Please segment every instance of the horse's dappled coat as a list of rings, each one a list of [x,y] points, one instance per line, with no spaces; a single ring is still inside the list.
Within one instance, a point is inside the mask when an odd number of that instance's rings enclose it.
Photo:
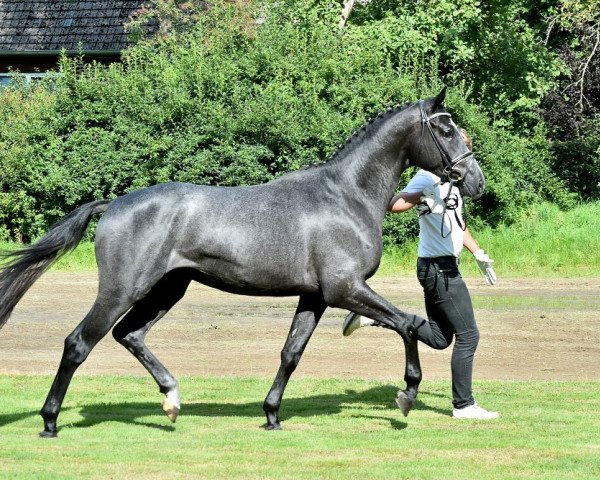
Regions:
[[[166,398],[163,407],[173,421],[179,410],[179,393],[176,380],[147,348],[143,339],[150,328],[181,298],[192,280],[237,294],[256,295],[299,295],[299,302],[282,355],[279,370],[264,403],[268,429],[280,428],[278,413],[284,389],[326,307],[343,308],[391,326],[401,334],[406,348],[406,390],[400,392],[405,415],[414,404],[421,375],[412,316],[399,310],[369,288],[365,281],[377,271],[382,253],[382,222],[403,170],[411,164],[439,173],[446,167],[443,156],[464,158],[468,150],[460,134],[447,115],[438,115],[434,122],[421,116],[443,111],[444,92],[427,101],[389,110],[362,129],[325,164],[286,174],[267,184],[245,187],[212,187],[181,183],[166,183],[139,190],[109,202],[102,200],[81,206],[56,225],[40,242],[10,255],[11,259],[0,274],[0,327],[33,281],[62,253],[77,246],[92,215],[103,212],[96,231],[96,254],[99,272],[99,293],[89,313],[67,338],[59,369],[41,412],[44,422],[43,436],[57,435],[56,419],[73,373],[100,339],[114,327],[112,336],[134,354],[155,379]],[[483,175],[475,161],[456,167],[464,194],[478,196],[484,188]],[[422,134],[426,119],[431,135]]]

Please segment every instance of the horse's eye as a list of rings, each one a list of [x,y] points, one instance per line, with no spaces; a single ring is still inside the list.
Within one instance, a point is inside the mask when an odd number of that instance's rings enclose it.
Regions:
[[[444,128],[442,131],[443,134],[446,138],[450,139],[452,138],[454,133],[453,129],[448,128]]]

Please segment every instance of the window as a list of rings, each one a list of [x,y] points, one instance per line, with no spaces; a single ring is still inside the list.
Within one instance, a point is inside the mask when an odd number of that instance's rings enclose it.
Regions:
[[[46,76],[46,73],[40,72],[31,72],[27,73],[0,73],[0,87],[5,87],[9,85],[13,80],[16,76],[24,78],[27,83],[34,81],[38,81]]]
[[[46,73],[41,73],[38,72],[34,73],[25,73],[23,74],[28,82],[40,80],[46,76]]]

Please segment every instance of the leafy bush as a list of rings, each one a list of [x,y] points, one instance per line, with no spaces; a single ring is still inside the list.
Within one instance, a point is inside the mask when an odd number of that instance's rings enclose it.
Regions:
[[[339,143],[371,116],[390,105],[438,93],[439,54],[434,50],[423,51],[423,42],[435,45],[435,38],[416,29],[420,16],[386,16],[351,27],[342,34],[336,29],[339,6],[323,1],[297,2],[264,2],[256,12],[254,3],[228,3],[208,9],[184,32],[141,42],[123,53],[123,62],[106,67],[76,59],[61,58],[58,75],[41,86],[16,85],[0,93],[0,113],[9,120],[0,127],[0,210],[1,234],[25,241],[38,237],[52,223],[79,204],[97,198],[111,198],[155,183],[173,180],[216,185],[248,185],[267,181],[285,172],[327,159]],[[447,102],[457,121],[473,133],[476,152],[490,183],[484,202],[473,209],[478,223],[512,221],[538,196],[569,201],[560,182],[549,173],[550,155],[541,126],[523,137],[511,132],[505,122],[492,121],[485,109],[465,100],[471,93],[458,82]],[[397,243],[415,231],[415,217],[395,215],[386,221],[384,234],[387,243]],[[241,22],[239,18],[259,18],[260,22]]]
[[[482,2],[478,0],[441,0],[433,2],[423,2],[388,0],[379,0],[362,4],[357,8],[351,24],[359,31],[376,27],[389,45],[390,50],[405,54],[406,45],[418,53],[419,58],[436,58],[445,83],[467,86],[466,94],[472,102],[480,105],[490,114],[504,118],[503,122],[505,126],[536,124],[537,119],[534,109],[546,93],[553,88],[559,75],[565,71],[564,66],[555,53],[546,48],[529,18],[537,14],[541,6],[530,0],[497,0]]]

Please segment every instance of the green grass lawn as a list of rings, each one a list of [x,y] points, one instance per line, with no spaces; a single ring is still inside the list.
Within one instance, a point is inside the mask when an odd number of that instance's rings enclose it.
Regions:
[[[282,409],[283,431],[267,432],[259,428],[263,421],[261,404],[271,381],[259,379],[181,377],[180,381],[184,402],[179,422],[172,426],[159,407],[161,397],[151,379],[136,377],[78,376],[74,379],[59,420],[59,439],[41,439],[36,435],[43,425],[38,413],[52,379],[46,376],[0,376],[0,475],[6,478],[133,478],[298,479],[502,479],[583,479],[600,477],[600,382],[477,382],[475,386],[480,404],[503,412],[503,418],[493,422],[454,421],[449,415],[449,383],[424,381],[417,408],[405,419],[392,402],[397,388],[389,383],[360,381],[299,379],[291,381]]]
[[[473,231],[474,236],[480,245],[495,261],[494,267],[500,277],[569,277],[596,276],[600,274],[600,202],[591,202],[566,211],[561,211],[557,206],[546,203],[533,206],[519,223],[508,226],[500,226],[494,229],[488,227]],[[378,275],[388,276],[407,274],[414,274],[417,252],[417,240],[406,243],[402,248],[386,249]],[[479,275],[479,270],[470,252],[463,250],[461,257],[461,273],[468,275]]]

